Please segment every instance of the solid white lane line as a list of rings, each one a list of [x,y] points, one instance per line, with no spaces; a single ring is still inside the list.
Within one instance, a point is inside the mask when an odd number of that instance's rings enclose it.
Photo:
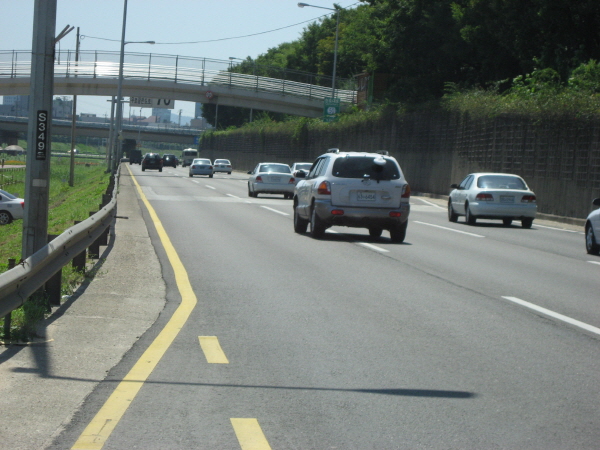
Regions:
[[[357,243],[360,245],[373,250],[380,252],[389,252],[389,250],[384,249],[380,247],[367,243]]]
[[[272,208],[266,206],[262,206],[260,207],[271,211],[282,215],[289,216],[290,214],[282,212]]]
[[[537,223],[535,225],[537,228],[541,228],[559,231],[562,231],[572,233],[576,233],[585,234],[579,231],[571,230],[570,230],[562,228],[552,227],[540,225]]]
[[[571,318],[547,309],[525,301],[515,297],[503,296],[503,298],[512,302],[536,311],[553,318],[557,319],[598,335],[600,335],[600,328],[595,327],[580,321]]]
[[[485,236],[480,235],[468,232],[466,232],[450,228],[437,225],[418,221],[413,221],[413,223],[416,223],[441,229],[467,235],[480,238],[484,238]]]
[[[588,263],[600,265],[600,262],[596,261],[587,261]]]

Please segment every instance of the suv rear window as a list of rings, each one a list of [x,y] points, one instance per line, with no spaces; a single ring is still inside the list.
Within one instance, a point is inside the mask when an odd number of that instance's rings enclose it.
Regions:
[[[374,164],[374,160],[380,157],[370,156],[348,156],[335,159],[332,170],[332,175],[341,178],[359,178],[361,179],[366,177],[378,180],[395,180],[400,178],[400,174],[398,166],[394,161],[387,158],[381,158],[385,160],[385,165]]]

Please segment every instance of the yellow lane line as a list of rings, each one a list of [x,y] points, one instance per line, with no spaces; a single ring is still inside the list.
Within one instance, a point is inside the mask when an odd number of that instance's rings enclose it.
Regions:
[[[231,422],[239,442],[242,450],[271,450],[271,448],[267,441],[257,420],[253,418],[230,418]]]
[[[176,283],[181,296],[181,303],[171,318],[160,333],[116,388],[96,415],[88,425],[72,448],[76,450],[97,450],[101,449],[133,400],[166,351],[178,334],[189,317],[197,302],[186,271],[157,215],[142,191],[140,186],[127,166],[143,202],[147,208],[174,272]]]
[[[208,363],[221,364],[230,364],[225,354],[222,349],[216,336],[199,336],[199,342],[202,349],[204,353]]]

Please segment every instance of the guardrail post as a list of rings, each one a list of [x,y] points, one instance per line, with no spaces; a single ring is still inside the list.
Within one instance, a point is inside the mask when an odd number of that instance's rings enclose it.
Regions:
[[[102,233],[97,240],[99,245],[106,246],[108,245],[108,236],[110,227],[109,225]],[[102,209],[104,206],[104,204],[100,204],[98,209]]]
[[[59,306],[61,298],[62,272],[62,268],[61,267],[45,284],[45,290],[48,296],[48,300],[50,305]],[[48,243],[49,243],[59,235],[48,235]]]
[[[10,341],[11,337],[11,325],[12,313],[9,312],[4,318],[4,338],[6,342]],[[16,264],[16,260],[14,259],[9,259],[8,262],[8,270],[14,268]]]
[[[98,259],[99,257],[100,238],[98,238],[89,246],[88,251],[88,257],[92,259]],[[93,212],[89,212],[89,216],[92,216],[96,213],[92,211]]]
[[[86,250],[84,250],[73,258],[72,261],[72,266],[76,271],[81,272],[85,272],[86,266]],[[75,221],[74,223],[75,225],[81,222],[82,221]]]

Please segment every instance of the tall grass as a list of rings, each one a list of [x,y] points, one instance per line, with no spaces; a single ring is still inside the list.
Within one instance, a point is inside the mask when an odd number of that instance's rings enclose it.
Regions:
[[[105,165],[97,160],[77,160],[74,171],[74,187],[69,187],[70,162],[68,158],[51,158],[49,202],[48,233],[58,235],[73,225],[75,221],[82,221],[89,217],[89,213],[98,210],[109,181],[109,174],[105,173]],[[27,340],[35,334],[35,324],[46,314],[46,301],[42,298],[32,298],[25,305],[12,313],[11,338],[18,340]],[[8,259],[20,260],[21,256],[23,220],[15,220],[10,225],[0,226],[0,273],[6,271],[8,267]],[[77,273],[68,264],[63,271],[62,295],[70,295],[83,279],[85,274]],[[10,186],[10,192],[24,198],[25,186],[25,176],[23,181]],[[3,336],[3,319],[0,323],[0,337]]]

